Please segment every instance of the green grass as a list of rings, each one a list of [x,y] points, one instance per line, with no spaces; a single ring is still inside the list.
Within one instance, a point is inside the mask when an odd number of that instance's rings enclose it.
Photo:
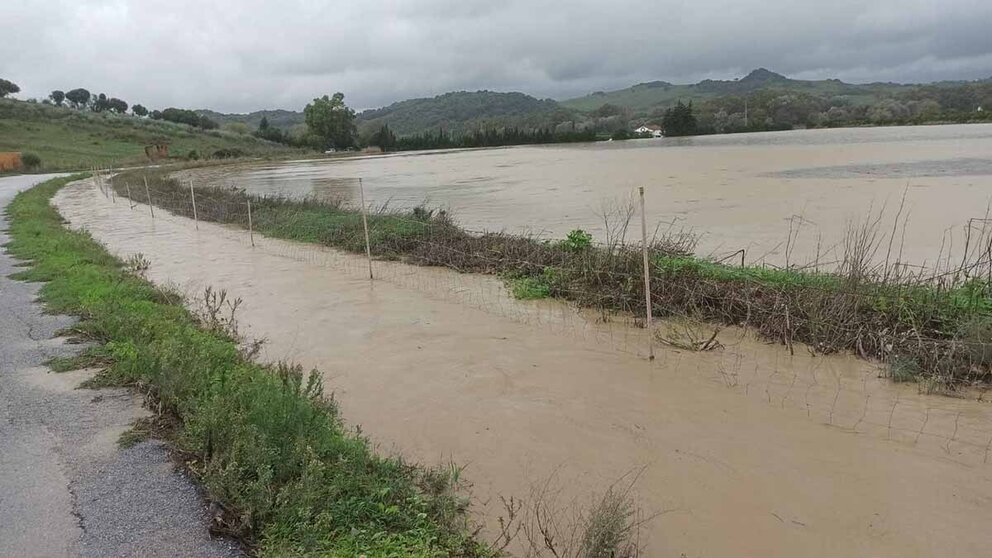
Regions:
[[[346,430],[331,400],[324,397],[318,373],[307,375],[292,366],[262,366],[243,357],[234,339],[204,329],[173,295],[126,271],[125,264],[109,254],[86,233],[68,231],[49,201],[54,192],[77,177],[52,180],[18,195],[8,208],[11,239],[9,252],[32,263],[17,278],[44,282],[39,295],[49,310],[81,317],[75,331],[99,343],[107,360],[102,383],[143,385],[179,425],[173,441],[211,498],[221,503],[232,529],[262,556],[400,557],[489,556],[489,552],[472,536],[466,524],[464,502],[454,494],[451,471],[427,469],[375,454],[367,440]],[[134,442],[139,433],[125,437],[124,443]]]
[[[250,156],[263,157],[277,157],[298,154],[298,150],[260,140],[252,136],[217,130],[206,131],[175,123],[104,113],[95,113],[7,99],[0,99],[0,151],[34,152],[41,157],[41,166],[38,171],[84,170],[88,168],[145,164],[149,162],[144,152],[144,146],[161,143],[168,143],[172,157],[186,157],[190,151],[196,151],[200,157],[207,157],[219,149],[238,149]]]
[[[515,298],[523,300],[531,300],[547,298],[551,296],[551,286],[541,277],[526,277],[517,277],[508,279],[508,284],[512,293]]]

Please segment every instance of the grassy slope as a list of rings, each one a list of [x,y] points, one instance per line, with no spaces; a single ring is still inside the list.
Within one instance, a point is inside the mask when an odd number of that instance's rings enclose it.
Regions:
[[[294,150],[249,136],[222,131],[205,131],[174,123],[103,113],[94,113],[0,98],[0,151],[24,151],[37,153],[42,161],[42,171],[75,170],[114,165],[121,166],[147,163],[144,146],[159,143],[168,143],[173,156],[184,157],[192,150],[205,157],[222,148],[238,149],[252,156],[279,156],[294,153]]]
[[[45,282],[40,295],[50,310],[82,317],[78,330],[102,344],[97,351],[110,364],[103,377],[106,382],[144,385],[181,424],[174,441],[212,497],[224,505],[232,530],[254,544],[262,556],[398,557],[403,556],[479,556],[487,554],[466,531],[462,505],[451,493],[449,475],[375,455],[366,440],[346,432],[333,406],[322,395],[318,374],[307,377],[296,368],[259,366],[242,356],[236,343],[222,331],[207,328],[182,307],[177,298],[131,273],[87,234],[66,230],[48,199],[72,178],[53,180],[18,195],[8,209],[11,236],[10,253],[33,262],[18,278]]]

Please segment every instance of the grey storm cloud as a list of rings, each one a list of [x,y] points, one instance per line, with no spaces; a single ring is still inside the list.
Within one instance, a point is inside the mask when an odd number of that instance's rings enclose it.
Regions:
[[[801,79],[836,77],[849,81],[923,81],[992,77],[992,3],[987,0],[687,0],[507,0],[405,0],[350,2],[323,0],[0,0],[0,76],[22,85],[22,97],[45,97],[50,90],[83,87],[154,107],[181,106],[243,112],[267,107],[298,109],[315,96],[342,90],[351,106],[366,108],[406,98],[463,89],[517,90],[543,97],[563,98],[659,79],[678,83],[707,78],[731,79],[759,65]]]

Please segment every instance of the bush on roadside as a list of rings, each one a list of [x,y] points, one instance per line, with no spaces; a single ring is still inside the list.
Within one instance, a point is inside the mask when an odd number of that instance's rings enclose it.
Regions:
[[[21,161],[25,169],[31,170],[35,170],[40,167],[42,162],[40,157],[36,154],[32,152],[24,152],[21,156]]]

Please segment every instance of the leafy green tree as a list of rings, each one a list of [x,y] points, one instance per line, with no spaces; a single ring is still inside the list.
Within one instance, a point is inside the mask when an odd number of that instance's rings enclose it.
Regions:
[[[310,133],[320,143],[316,147],[323,149],[330,147],[341,149],[352,147],[355,143],[356,127],[354,122],[356,113],[345,105],[343,93],[337,92],[331,98],[326,95],[320,98],[316,98],[304,108],[305,121]]]
[[[693,113],[693,106],[691,101],[686,105],[680,99],[675,106],[666,110],[663,117],[663,125],[666,136],[687,136],[696,134],[697,130],[697,123],[695,115]]]
[[[101,93],[92,100],[91,110],[95,112],[103,112],[111,109],[109,99],[104,93]]]
[[[50,93],[49,97],[53,103],[57,106],[62,106],[66,96],[64,92],[60,90],[54,90]]]
[[[4,79],[0,79],[0,98],[6,97],[7,95],[12,94],[18,93],[20,90],[19,86],[12,82],[8,80]]]
[[[91,97],[91,95],[89,91],[83,88],[79,88],[68,91],[65,95],[66,99],[72,103],[74,107],[79,108],[85,107],[88,103]]]
[[[146,116],[149,112],[147,108],[140,104],[134,104],[131,108],[133,114],[137,116],[142,117]]]
[[[160,111],[156,110],[151,113],[151,118],[157,120],[164,120],[177,123],[185,124],[208,130],[219,128],[218,124],[209,118],[194,111],[186,109],[180,109],[171,107]]]
[[[127,112],[128,107],[128,103],[118,98],[110,98],[107,102],[108,109],[119,114],[123,114]]]
[[[380,147],[384,151],[389,151],[395,149],[397,142],[395,134],[389,129],[388,125],[383,125],[377,132],[370,137],[368,143],[372,145]]]
[[[256,131],[252,134],[256,137],[270,141],[279,143],[290,144],[293,140],[282,130],[269,124],[267,117],[263,116]]]

